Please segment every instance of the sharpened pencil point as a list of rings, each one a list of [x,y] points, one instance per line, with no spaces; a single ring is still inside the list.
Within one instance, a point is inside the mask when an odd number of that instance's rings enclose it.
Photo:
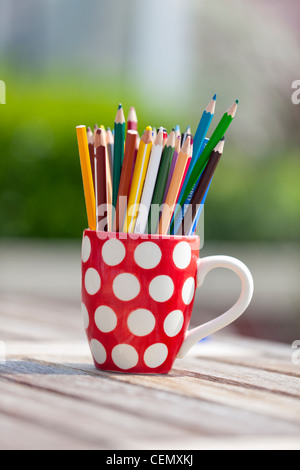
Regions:
[[[238,99],[234,102],[237,104],[239,104],[239,99]]]
[[[223,137],[218,143],[215,147],[214,150],[216,152],[218,152],[222,154],[223,152],[224,145],[225,141],[225,137]]]
[[[217,95],[215,93],[212,99],[215,101],[216,101],[216,99]]]
[[[119,102],[118,110],[122,108],[122,104],[120,103]]]

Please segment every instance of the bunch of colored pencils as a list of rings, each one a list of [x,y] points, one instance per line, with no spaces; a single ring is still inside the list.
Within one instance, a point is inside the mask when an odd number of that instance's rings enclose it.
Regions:
[[[93,129],[84,125],[76,127],[86,207],[89,227],[92,230],[134,233],[156,233],[162,235],[191,235],[195,233],[203,205],[218,163],[223,153],[225,134],[233,119],[237,110],[238,100],[236,100],[224,114],[210,137],[207,134],[215,112],[216,96],[215,94],[202,114],[194,136],[188,126],[183,134],[177,124],[169,133],[162,126],[158,129],[147,126],[140,139],[138,131],[138,123],[135,108],[131,106],[126,122],[122,105],[118,107],[113,128],[95,125]]]

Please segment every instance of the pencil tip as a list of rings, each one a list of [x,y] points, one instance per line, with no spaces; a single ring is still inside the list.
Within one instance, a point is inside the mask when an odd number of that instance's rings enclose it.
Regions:
[[[234,102],[237,104],[239,104],[239,99],[238,99]]]
[[[120,103],[119,102],[118,110],[122,108],[122,104]]]
[[[215,101],[216,101],[216,99],[217,95],[215,93],[212,99]]]
[[[217,144],[214,149],[215,152],[219,152],[221,155],[223,152],[225,140],[224,136]]]

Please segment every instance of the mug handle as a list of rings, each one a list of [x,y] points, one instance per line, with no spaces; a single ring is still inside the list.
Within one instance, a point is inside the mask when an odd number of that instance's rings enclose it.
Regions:
[[[253,279],[251,273],[244,263],[233,257],[219,255],[217,256],[210,256],[202,259],[198,259],[197,264],[197,287],[201,286],[208,272],[215,268],[226,268],[231,270],[237,274],[241,281],[242,285],[240,297],[234,305],[227,311],[216,318],[186,332],[185,337],[178,354],[176,358],[183,358],[195,343],[223,328],[235,320],[245,311],[249,304],[253,295]]]

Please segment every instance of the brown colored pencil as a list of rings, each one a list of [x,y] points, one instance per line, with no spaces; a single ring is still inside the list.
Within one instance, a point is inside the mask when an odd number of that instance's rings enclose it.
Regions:
[[[96,218],[97,230],[106,231],[108,230],[108,223],[104,223],[105,218],[107,222],[108,217],[107,204],[107,194],[106,171],[106,162],[107,158],[106,151],[106,145],[104,133],[100,127],[96,131],[94,141],[95,153],[94,157],[95,171],[95,184],[96,206]]]
[[[195,190],[190,203],[187,209],[183,219],[179,228],[176,234],[189,234],[192,227],[193,227],[198,208],[202,201],[208,187],[212,179],[220,159],[223,153],[223,151],[225,140],[226,139],[222,138],[211,153],[207,163],[204,169],[198,184]]]
[[[124,221],[124,217],[127,209],[127,202],[129,195],[131,179],[132,172],[134,168],[134,159],[136,147],[137,134],[137,130],[128,130],[127,132],[125,146],[124,157],[120,180],[115,214],[113,225],[113,230],[118,232],[122,229]]]
[[[191,137],[188,136],[185,141],[179,153],[174,170],[161,215],[158,228],[158,233],[162,235],[166,235],[174,212],[175,206],[178,196],[183,179],[186,172],[186,168],[190,158]]]

